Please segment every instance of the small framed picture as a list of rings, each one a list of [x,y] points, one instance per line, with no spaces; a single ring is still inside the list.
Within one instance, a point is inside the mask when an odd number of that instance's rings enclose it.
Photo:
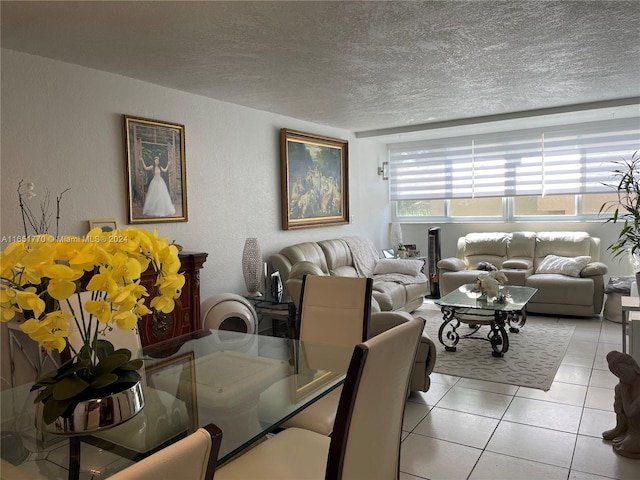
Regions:
[[[91,230],[95,228],[100,228],[104,232],[108,232],[113,231],[119,228],[118,224],[116,219],[93,219],[88,221],[89,223],[89,229]]]
[[[187,221],[187,197],[185,151],[185,129],[182,125],[153,120],[131,117],[124,115],[128,212],[128,223],[176,222]]]

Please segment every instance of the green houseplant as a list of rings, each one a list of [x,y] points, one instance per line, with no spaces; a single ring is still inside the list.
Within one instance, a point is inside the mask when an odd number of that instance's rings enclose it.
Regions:
[[[148,292],[140,282],[141,273],[151,266],[157,271],[157,294],[150,302],[150,308],[167,313],[171,312],[184,284],[184,275],[179,273],[180,263],[177,248],[153,232],[140,228],[130,227],[107,232],[96,228],[83,237],[65,236],[59,237],[43,234],[21,238],[9,244],[0,254],[0,304],[2,321],[9,322],[17,316],[25,320],[19,325],[22,331],[48,351],[69,349],[71,358],[57,370],[38,379],[31,389],[39,392],[35,402],[43,405],[43,420],[46,425],[69,416],[79,402],[103,398],[139,381],[142,360],[131,358],[132,352],[127,349],[117,349],[102,337],[106,330],[115,329],[132,330],[141,316],[152,313],[145,303]],[[81,347],[68,342],[72,327],[77,330],[82,340]],[[81,308],[73,308],[72,299],[76,299]],[[71,314],[60,307],[66,305]]]
[[[612,173],[619,183],[610,185],[616,192],[618,199],[606,202],[601,206],[599,214],[611,215],[604,223],[622,224],[617,240],[608,247],[615,258],[628,253],[636,274],[638,273],[640,254],[640,151],[635,151],[630,159],[624,159],[614,162],[618,166]]]

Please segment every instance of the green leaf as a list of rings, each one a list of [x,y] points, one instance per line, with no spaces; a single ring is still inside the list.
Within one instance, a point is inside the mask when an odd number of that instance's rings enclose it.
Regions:
[[[126,371],[119,371],[117,383],[135,383],[141,380],[141,376],[138,372],[131,370]]]
[[[97,340],[95,346],[95,352],[97,357],[99,361],[101,361],[106,358],[113,354],[115,349],[112,343],[106,340]]]
[[[53,398],[56,400],[63,400],[70,399],[78,395],[89,387],[89,383],[88,383],[77,376],[68,376],[59,381],[53,388]]]
[[[119,376],[113,373],[106,373],[101,375],[97,378],[91,382],[91,387],[95,389],[103,388],[114,383],[118,381]]]
[[[52,385],[48,387],[39,392],[39,393],[34,400],[34,404],[38,404],[37,403],[46,401],[47,398],[51,397],[53,393],[54,385]]]
[[[128,349],[124,348],[121,348],[112,353],[117,354],[122,354],[127,356],[127,360],[129,360],[131,358],[132,352]]]
[[[67,377],[71,376],[75,376],[79,371],[89,368],[91,365],[91,361],[84,359],[78,361],[70,368],[66,369],[64,373],[62,373],[57,376],[58,380]]]
[[[141,359],[135,359],[126,363],[119,367],[120,369],[125,370],[139,370],[143,365],[143,360]]]
[[[46,424],[51,424],[66,411],[68,407],[72,405],[73,401],[72,398],[64,400],[57,400],[51,397],[48,401],[44,403],[43,414],[43,419]]]
[[[128,362],[127,356],[122,354],[112,354],[99,362],[95,369],[95,373],[98,375],[111,372],[122,365]]]

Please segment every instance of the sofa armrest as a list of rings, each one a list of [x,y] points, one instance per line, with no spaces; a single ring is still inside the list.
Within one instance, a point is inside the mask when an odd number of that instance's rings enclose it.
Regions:
[[[510,259],[503,262],[502,267],[504,269],[520,269],[525,270],[533,268],[533,264],[532,260],[524,259]]]
[[[440,270],[457,271],[461,271],[466,270],[466,265],[464,261],[458,258],[454,257],[443,259],[438,262],[437,266]]]
[[[609,271],[607,265],[601,262],[591,262],[584,267],[580,273],[580,277],[588,277],[604,275]]]
[[[435,366],[436,358],[436,345],[424,330],[421,339],[419,343],[412,375],[410,389],[418,391],[428,391],[430,384],[429,376]],[[392,312],[380,312],[371,315],[370,333],[370,337],[374,336],[412,319],[412,317],[409,313],[402,311],[396,311]]]

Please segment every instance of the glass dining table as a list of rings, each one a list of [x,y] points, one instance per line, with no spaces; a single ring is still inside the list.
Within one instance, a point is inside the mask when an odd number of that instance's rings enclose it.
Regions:
[[[0,451],[2,462],[0,468],[17,469],[33,478],[69,480],[104,478],[188,435],[199,427],[213,422],[222,429],[223,437],[218,462],[222,463],[279,428],[281,424],[343,383],[353,349],[344,346],[309,343],[284,338],[217,330],[197,332],[146,347],[141,353],[144,360],[143,385],[145,405],[141,413],[124,423],[110,429],[80,436],[61,436],[37,431],[34,426],[36,392],[31,392],[28,384],[1,391],[0,399],[2,444]]]

